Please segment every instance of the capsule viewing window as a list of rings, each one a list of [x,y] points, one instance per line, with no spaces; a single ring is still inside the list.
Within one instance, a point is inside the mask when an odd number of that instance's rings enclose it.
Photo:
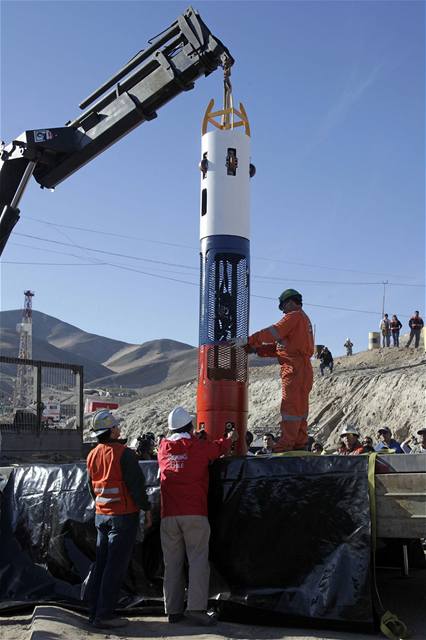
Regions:
[[[236,176],[237,169],[238,165],[238,159],[236,153],[236,149],[234,148],[228,148],[227,152],[226,163],[227,171],[227,175]]]
[[[207,212],[207,190],[205,187],[202,191],[201,206],[201,215],[204,216]]]

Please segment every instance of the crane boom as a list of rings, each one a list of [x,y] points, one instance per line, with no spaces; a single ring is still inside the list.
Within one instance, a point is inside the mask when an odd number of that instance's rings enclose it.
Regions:
[[[63,127],[28,130],[0,149],[0,256],[19,217],[19,202],[32,175],[41,187],[53,188],[143,122],[157,117],[157,110],[178,95],[193,88],[196,80],[203,75],[207,76],[219,66],[228,68],[234,62],[227,48],[211,33],[196,10],[190,6],[172,25],[153,40],[149,41],[150,46],[137,54],[105,83],[79,104],[80,108],[85,111]]]

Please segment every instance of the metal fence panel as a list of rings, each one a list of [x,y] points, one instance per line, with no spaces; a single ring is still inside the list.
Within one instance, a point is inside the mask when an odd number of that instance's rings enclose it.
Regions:
[[[63,430],[83,431],[83,368],[79,365],[30,360],[0,356],[0,430],[24,432],[26,431]]]

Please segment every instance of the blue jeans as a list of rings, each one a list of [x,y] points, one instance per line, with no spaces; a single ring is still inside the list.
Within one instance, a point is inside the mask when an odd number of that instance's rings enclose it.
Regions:
[[[399,345],[399,329],[398,331],[394,331],[392,332],[393,344],[394,347],[398,347]]]
[[[384,335],[386,334],[382,334],[382,347],[389,347],[390,345],[390,334]]]
[[[107,619],[112,617],[118,600],[121,586],[126,574],[136,537],[139,521],[139,513],[112,516],[95,514],[95,523],[97,530],[96,561],[90,576],[87,588],[87,595],[89,603],[89,618]]]

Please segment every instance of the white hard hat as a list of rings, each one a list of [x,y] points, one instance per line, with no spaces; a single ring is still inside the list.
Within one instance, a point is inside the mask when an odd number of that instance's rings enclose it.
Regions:
[[[343,429],[340,433],[340,436],[351,434],[359,437],[361,435],[360,434],[357,428],[350,424],[346,424]]]
[[[113,428],[119,424],[119,420],[109,411],[105,409],[96,412],[92,417],[92,432],[96,437],[105,433]]]
[[[172,431],[177,430],[187,425],[192,422],[192,417],[182,406],[177,406],[169,413],[168,418],[168,428]]]

